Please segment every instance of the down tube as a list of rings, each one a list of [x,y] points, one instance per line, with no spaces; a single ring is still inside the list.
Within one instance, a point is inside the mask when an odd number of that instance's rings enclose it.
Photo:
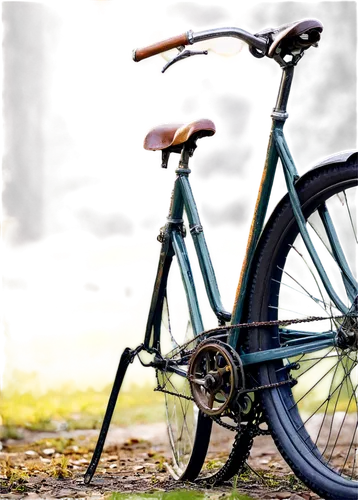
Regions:
[[[270,135],[265,164],[262,176],[252,221],[247,245],[246,252],[241,271],[240,278],[236,293],[231,323],[236,324],[241,322],[243,314],[250,274],[257,244],[262,231],[266,214],[275,174],[278,158],[278,154],[274,140],[274,130],[283,128],[284,122],[278,122],[274,119]],[[239,339],[240,329],[233,329],[229,336],[229,344],[236,349]]]

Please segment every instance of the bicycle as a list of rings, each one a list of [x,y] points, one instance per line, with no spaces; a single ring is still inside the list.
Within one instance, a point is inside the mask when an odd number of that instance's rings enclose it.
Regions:
[[[149,132],[144,141],[145,149],[162,151],[162,167],[167,168],[170,154],[180,155],[167,221],[157,237],[161,245],[159,261],[143,344],[134,349],[126,348],[122,354],[95,451],[83,480],[89,484],[98,464],[122,382],[129,365],[137,356],[142,364],[156,371],[158,390],[164,393],[167,428],[174,463],[168,467],[174,478],[215,485],[234,476],[247,460],[255,435],[271,434],[281,454],[297,476],[312,490],[327,499],[342,500],[356,499],[358,494],[357,449],[358,403],[357,397],[358,381],[358,294],[356,254],[358,241],[356,224],[358,171],[357,152],[352,150],[331,155],[301,177],[298,173],[282,129],[288,117],[287,106],[295,68],[307,49],[318,44],[324,26],[317,20],[308,19],[252,34],[238,28],[226,28],[186,33],[135,51],[132,58],[137,61],[179,47],[179,53],[164,67],[163,71],[178,61],[206,52],[184,49],[188,45],[217,37],[234,37],[246,42],[252,55],[259,59],[267,56],[280,65],[282,75],[276,103],[272,113],[272,124],[264,167],[232,314],[224,309],[189,179],[189,163],[200,138],[212,136],[216,132],[214,123],[206,118],[188,124],[157,126]],[[193,241],[209,302],[219,325],[209,330],[204,328],[186,243],[187,224]],[[212,468],[203,467],[214,425],[234,433],[234,441],[227,459]],[[268,203],[279,159],[282,165],[288,191],[265,222]],[[148,353],[152,360],[145,363],[139,356],[142,351]],[[182,289],[185,306],[180,305],[177,295]]]

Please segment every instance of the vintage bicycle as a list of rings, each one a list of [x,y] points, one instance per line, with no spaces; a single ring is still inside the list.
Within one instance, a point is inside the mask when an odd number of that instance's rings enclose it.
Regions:
[[[137,356],[143,365],[156,370],[157,390],[163,393],[169,441],[173,459],[168,468],[175,478],[213,485],[229,479],[239,471],[247,459],[255,436],[270,433],[281,454],[297,476],[311,489],[327,499],[356,500],[358,496],[358,333],[357,234],[358,174],[357,151],[346,151],[329,156],[303,175],[299,175],[284,136],[284,124],[288,117],[287,106],[295,68],[309,48],[318,44],[324,27],[317,19],[307,19],[253,34],[238,28],[226,28],[187,33],[135,51],[132,59],[138,61],[174,48],[180,49],[164,69],[183,59],[207,52],[189,50],[184,47],[212,38],[233,37],[246,42],[252,55],[259,59],[267,56],[280,65],[282,75],[276,103],[272,113],[272,124],[265,163],[233,310],[229,313],[223,306],[200,219],[189,181],[191,159],[199,139],[215,134],[215,125],[211,120],[203,119],[187,124],[164,125],[152,129],[145,138],[144,148],[162,151],[162,167],[167,168],[170,154],[180,154],[167,220],[158,237],[161,246],[159,261],[143,344],[135,348],[127,348],[122,354],[95,451],[84,479],[86,483],[90,482],[99,461],[122,382],[129,365]],[[219,325],[208,330],[204,327],[185,238],[191,235],[209,302]],[[230,452],[213,467],[203,467],[214,426],[233,436]],[[281,163],[288,191],[265,223],[267,209],[277,166]],[[140,353],[150,354],[150,360],[143,361]],[[184,303],[178,298],[182,291]]]

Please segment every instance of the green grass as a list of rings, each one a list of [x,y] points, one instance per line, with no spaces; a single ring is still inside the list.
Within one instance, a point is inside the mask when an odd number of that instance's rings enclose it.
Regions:
[[[122,323],[117,329],[89,329],[74,335],[37,336],[28,342],[21,344],[8,338],[4,347],[5,363],[0,400],[0,413],[3,426],[10,429],[16,426],[21,426],[33,429],[52,430],[62,421],[70,431],[77,428],[99,428],[105,411],[112,386],[120,354],[126,346],[132,347],[138,345],[143,337],[143,324],[140,309],[137,316],[133,313],[133,320]],[[154,370],[141,367],[138,361],[129,366],[112,420],[114,424],[128,426],[164,421],[164,398],[162,393],[152,391],[156,385]],[[98,359],[102,359],[100,363],[93,362]]]

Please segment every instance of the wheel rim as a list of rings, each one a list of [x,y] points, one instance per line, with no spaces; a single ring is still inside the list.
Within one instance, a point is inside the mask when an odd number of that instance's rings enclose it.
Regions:
[[[357,347],[346,344],[345,348],[332,347],[321,351],[289,359],[271,366],[269,374],[271,380],[284,380],[288,371],[298,383],[291,390],[287,387],[278,390],[280,402],[295,432],[301,438],[301,443],[329,469],[339,476],[354,481],[358,481],[358,370]],[[345,320],[328,319],[341,314],[328,295],[311,263],[300,235],[287,248],[287,252],[278,259],[272,279],[270,296],[269,315],[270,319],[286,319],[294,317],[323,316],[328,318],[313,324],[303,323],[299,328],[303,336],[315,332],[341,331]],[[327,199],[326,205],[331,216],[352,273],[357,277],[357,187],[351,187]],[[352,304],[358,292],[356,287],[348,293],[335,259],[328,251],[327,234],[316,210],[308,219],[308,226],[314,244],[335,289],[348,308],[352,308]],[[281,328],[278,332],[278,338],[281,345],[290,341],[290,333]],[[351,330],[356,335],[356,319]],[[295,330],[291,326],[291,334]]]

